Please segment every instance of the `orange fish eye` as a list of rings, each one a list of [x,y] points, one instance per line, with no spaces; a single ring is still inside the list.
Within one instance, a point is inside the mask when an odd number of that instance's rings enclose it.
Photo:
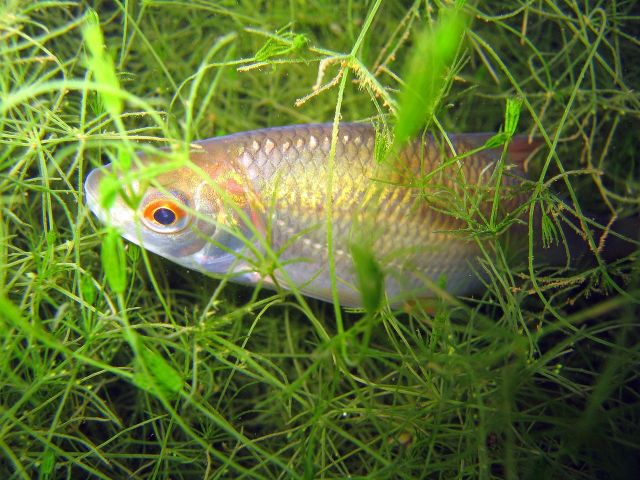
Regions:
[[[146,205],[143,211],[143,215],[146,220],[152,224],[162,227],[171,227],[186,217],[186,212],[177,203],[167,199],[157,199]]]

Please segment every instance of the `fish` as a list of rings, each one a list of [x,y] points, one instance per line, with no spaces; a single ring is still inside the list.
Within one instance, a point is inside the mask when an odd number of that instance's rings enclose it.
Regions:
[[[190,145],[187,159],[176,163],[167,155],[140,154],[131,172],[122,181],[138,200],[135,204],[120,195],[108,209],[101,201],[101,182],[115,173],[113,164],[92,170],[84,182],[87,205],[99,219],[116,227],[127,240],[187,268],[215,276],[221,274],[238,283],[297,291],[306,296],[330,302],[337,300],[343,307],[363,307],[363,298],[354,245],[367,252],[380,277],[382,292],[391,306],[413,300],[437,297],[441,289],[457,297],[482,292],[486,275],[481,265],[484,238],[478,231],[496,236],[496,218],[521,250],[528,245],[526,223],[532,182],[527,182],[524,164],[541,142],[522,136],[512,136],[504,155],[502,145],[485,148],[493,133],[425,134],[399,148],[385,143],[385,137],[372,124],[358,123],[331,123],[272,127],[196,141]],[[151,170],[155,172],[151,181],[144,180]]]

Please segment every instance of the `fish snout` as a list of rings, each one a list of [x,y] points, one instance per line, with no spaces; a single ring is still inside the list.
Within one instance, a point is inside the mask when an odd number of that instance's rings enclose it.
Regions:
[[[96,168],[91,171],[85,180],[84,186],[85,194],[87,201],[90,205],[98,200],[98,193],[100,181],[103,178],[104,174],[103,172]]]
[[[104,170],[110,168],[110,163],[104,167],[92,169],[87,176],[84,183],[85,203],[93,213],[97,217],[102,221],[106,221],[106,213],[104,209],[101,205],[101,195],[100,193],[101,183],[106,176],[108,170]]]

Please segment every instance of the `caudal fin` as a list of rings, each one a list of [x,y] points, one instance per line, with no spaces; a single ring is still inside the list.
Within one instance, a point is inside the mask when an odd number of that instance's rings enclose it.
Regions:
[[[605,262],[611,262],[627,256],[640,249],[640,217],[636,216],[619,219],[609,226],[610,219],[603,216],[589,216],[597,226],[590,223],[588,227],[595,249],[591,246],[580,221],[576,216],[565,211],[563,215],[564,219],[560,221],[562,236],[566,242],[566,247],[563,241],[553,242],[545,248],[543,244],[540,223],[536,224],[537,236],[536,240],[537,246],[537,255],[544,263],[557,264],[563,264],[568,260],[573,265],[594,261],[596,251]]]
[[[601,249],[600,253],[606,261],[610,261],[627,256],[640,249],[640,215],[618,219],[612,224],[609,230],[601,230],[597,238],[598,244]]]

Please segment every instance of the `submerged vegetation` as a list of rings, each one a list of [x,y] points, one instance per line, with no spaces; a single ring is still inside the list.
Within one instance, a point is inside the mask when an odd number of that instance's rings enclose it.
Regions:
[[[492,239],[505,229],[495,208],[485,225],[469,220],[469,235],[487,237],[486,292],[471,299],[438,298],[428,309],[418,304],[399,312],[374,299],[366,312],[341,309],[282,291],[256,290],[185,270],[120,239],[116,232],[99,224],[84,205],[82,186],[88,170],[109,161],[126,171],[135,151],[268,126],[338,120],[373,120],[387,139],[393,125],[413,134],[417,121],[436,131],[503,131],[496,141],[500,146],[515,131],[540,137],[545,144],[530,163],[531,205],[544,210],[544,241],[557,242],[554,222],[569,208],[585,229],[587,211],[605,227],[615,219],[640,215],[640,82],[638,12],[632,1],[506,0],[487,2],[414,1],[289,2],[129,1],[91,2],[92,9],[73,1],[30,2],[10,0],[0,5],[0,325],[4,332],[0,363],[0,473],[6,478],[565,478],[624,477],[640,468],[640,337],[638,333],[640,282],[638,253],[604,263],[595,237],[591,261],[571,268],[540,266],[531,259],[511,260]],[[446,20],[461,32],[444,44],[433,34],[444,12],[459,7],[459,20]],[[412,88],[428,93],[422,119],[405,95]],[[429,79],[415,52],[428,52],[438,74]],[[122,185],[114,184],[104,190],[106,203]],[[375,271],[363,249],[363,271]]]

